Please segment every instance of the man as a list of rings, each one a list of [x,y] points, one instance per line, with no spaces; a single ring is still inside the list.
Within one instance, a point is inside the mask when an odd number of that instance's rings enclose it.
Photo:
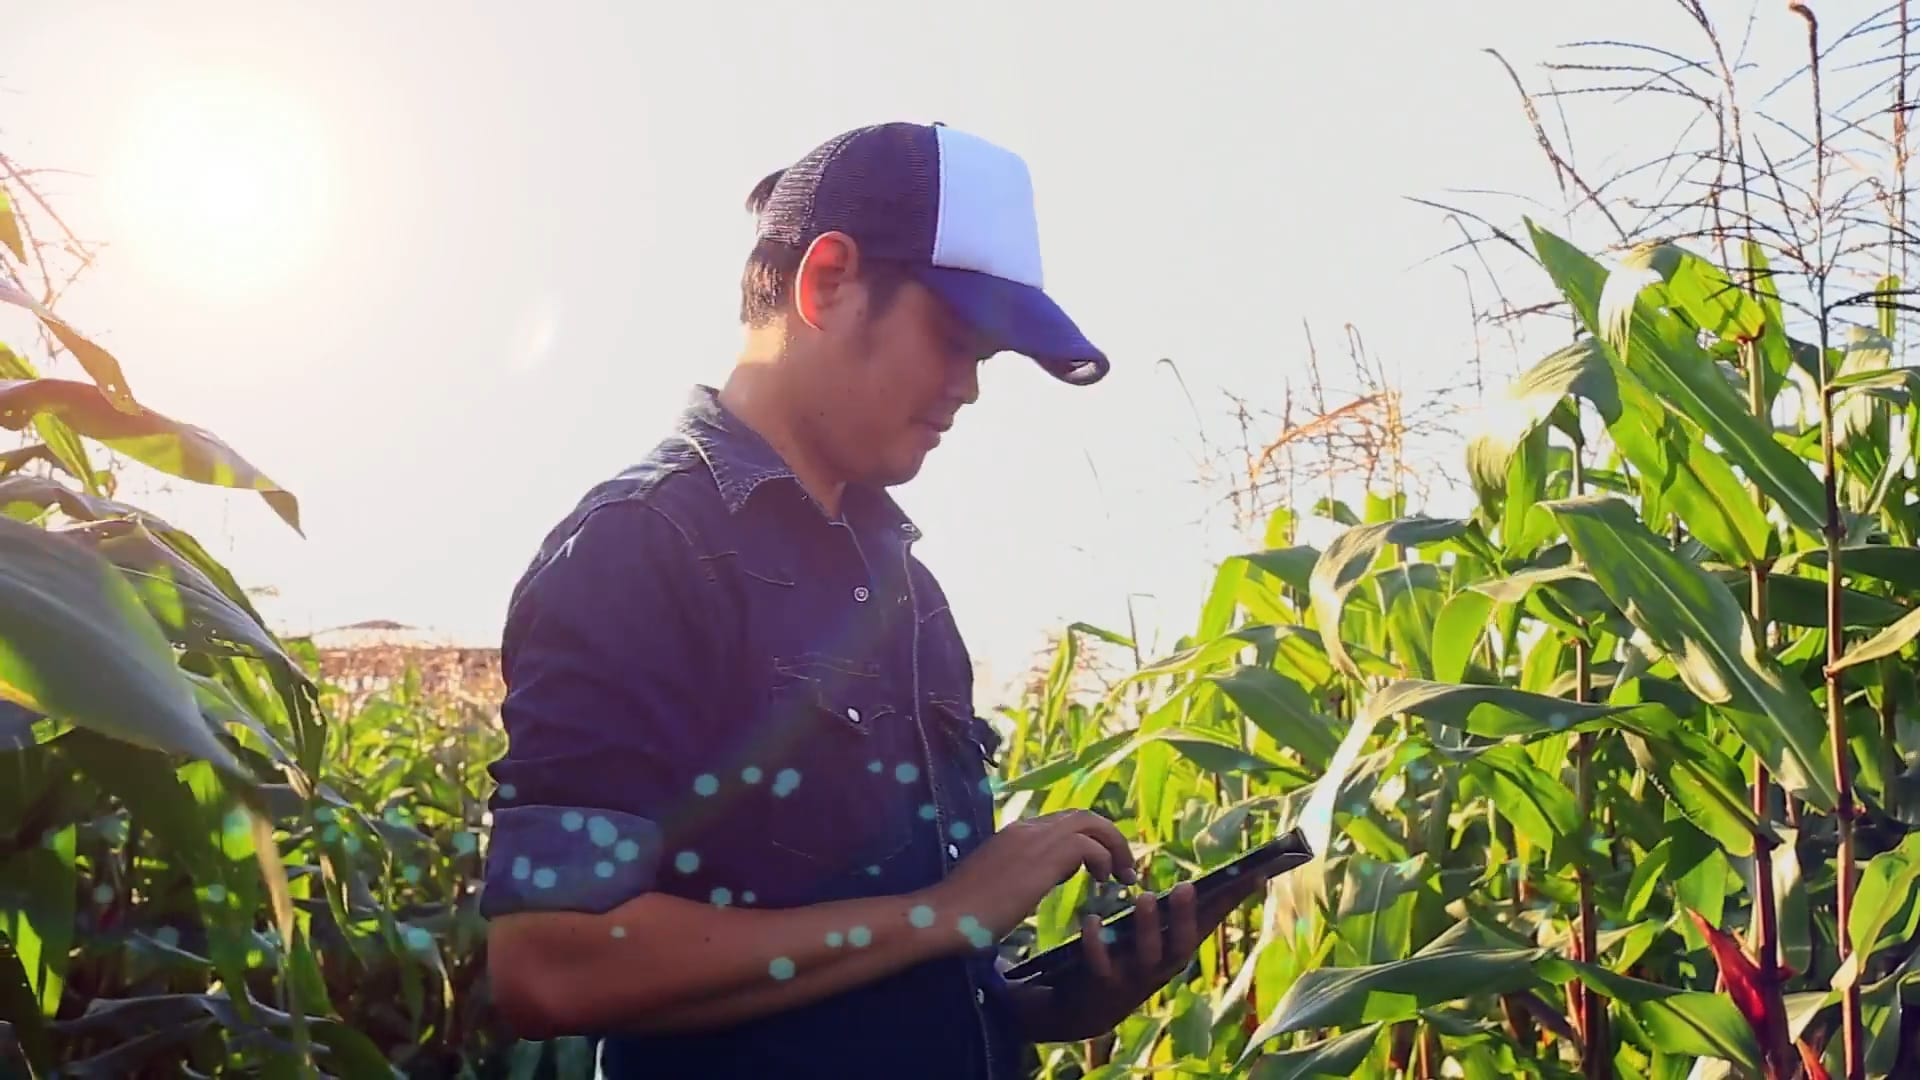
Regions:
[[[911,551],[920,533],[884,490],[913,478],[963,406],[977,399],[977,365],[1001,350],[1025,354],[1062,382],[1087,386],[1107,374],[1108,360],[1043,291],[1029,171],[1016,154],[950,127],[892,123],[843,133],[755,188],[758,236],[742,284],[746,344],[722,390],[697,389],[678,427],[639,464],[594,488],[551,533],[514,593],[504,637],[506,755],[490,769],[498,784],[483,899],[494,1000],[522,1036],[600,1035],[606,1077],[1000,1078],[1017,1075],[1032,1043],[1089,1038],[1109,1030],[1182,969],[1237,896],[1200,913],[1188,885],[1172,894],[1169,951],[1163,956],[1151,897],[1141,896],[1142,948],[1110,955],[1097,933],[1087,936],[1092,980],[1077,988],[1009,984],[995,964],[995,945],[1077,870],[1134,883],[1131,849],[1111,822],[1080,810],[996,826],[987,777],[999,735],[973,712],[971,661],[938,583]]]

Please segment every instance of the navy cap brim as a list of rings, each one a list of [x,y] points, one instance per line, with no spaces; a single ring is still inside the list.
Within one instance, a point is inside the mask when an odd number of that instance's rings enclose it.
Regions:
[[[1090,343],[1072,319],[1043,290],[984,273],[943,267],[915,266],[916,277],[952,307],[955,314],[1002,349],[1027,356],[1060,381],[1079,386],[1093,385],[1107,374],[1110,363],[1103,352]]]

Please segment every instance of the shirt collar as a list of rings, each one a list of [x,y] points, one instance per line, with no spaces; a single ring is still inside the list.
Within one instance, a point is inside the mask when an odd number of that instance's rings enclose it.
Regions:
[[[714,475],[720,493],[730,513],[738,513],[762,483],[782,480],[800,488],[798,477],[770,444],[720,402],[717,389],[704,385],[693,387],[676,429],[694,445]],[[859,514],[863,506],[871,506],[878,515],[910,537],[920,537],[920,531],[885,489],[850,484],[844,497],[850,511]]]

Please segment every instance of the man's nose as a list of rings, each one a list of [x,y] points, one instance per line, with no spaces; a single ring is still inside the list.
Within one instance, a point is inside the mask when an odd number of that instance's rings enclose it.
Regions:
[[[971,357],[950,366],[946,389],[948,395],[956,399],[963,405],[973,405],[979,398],[979,374],[980,360]]]

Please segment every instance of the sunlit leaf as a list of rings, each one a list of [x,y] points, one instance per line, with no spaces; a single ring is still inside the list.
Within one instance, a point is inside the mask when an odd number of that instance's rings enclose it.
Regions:
[[[0,516],[0,694],[39,712],[86,726],[141,746],[203,758],[239,774],[240,766],[205,726],[190,685],[176,665],[167,638],[142,605],[138,595],[113,566],[81,544]]]
[[[1362,673],[1338,634],[1342,610],[1348,594],[1387,545],[1419,545],[1450,539],[1465,531],[1467,523],[1461,520],[1415,517],[1349,528],[1320,555],[1310,580],[1314,614],[1330,659],[1343,671],[1358,679]]]
[[[1370,1023],[1345,1034],[1300,1048],[1261,1056],[1248,1074],[1249,1080],[1310,1080],[1314,1078],[1344,1078],[1356,1076],[1378,1039],[1383,1023]]]
[[[1745,403],[1696,341],[1694,328],[1676,313],[1660,314],[1649,295],[1657,285],[1623,301],[1614,323],[1601,311],[1606,271],[1589,256],[1530,221],[1528,227],[1543,265],[1594,335],[1610,342],[1617,359],[1669,407],[1701,428],[1727,456],[1804,530],[1819,535],[1825,520],[1821,485],[1814,474],[1795,454],[1774,440],[1772,431],[1750,414]]]
[[[137,404],[117,408],[98,388],[74,381],[47,378],[24,381],[0,381],[0,426],[19,431],[36,416],[55,415],[78,432],[162,472],[204,484],[258,491],[275,512],[298,532],[300,528],[298,501],[211,433],[200,428],[171,419]]]

